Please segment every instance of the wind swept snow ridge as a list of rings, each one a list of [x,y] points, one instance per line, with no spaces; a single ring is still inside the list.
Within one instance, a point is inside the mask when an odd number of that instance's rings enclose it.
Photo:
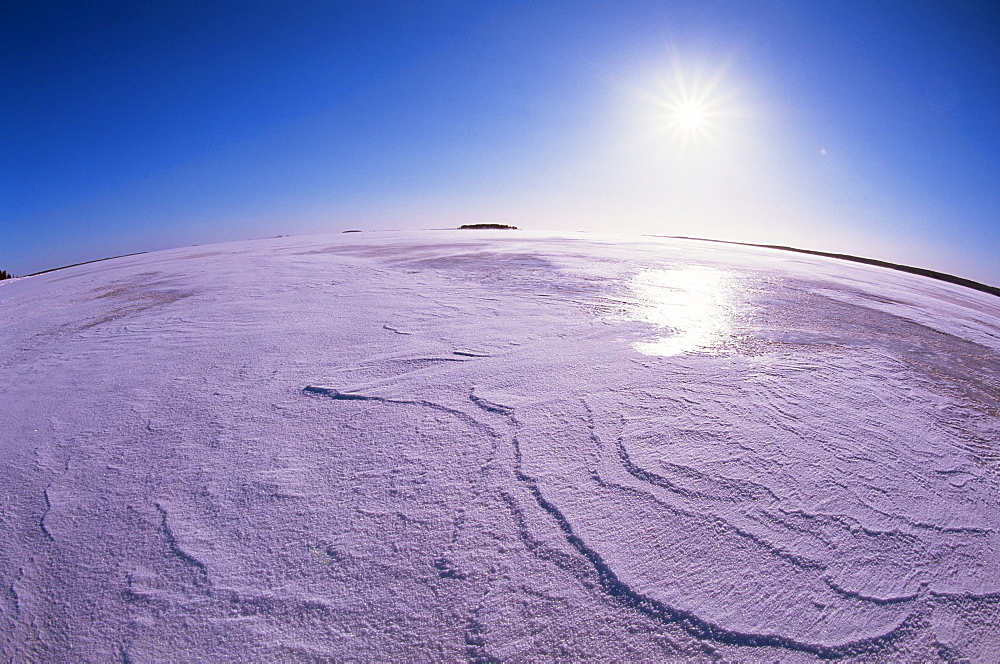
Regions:
[[[5,284],[0,327],[0,658],[16,661],[232,661],[235,652],[246,661],[994,661],[1000,658],[1000,339],[1000,305],[993,296],[914,274],[765,249],[664,239],[436,231],[274,239],[154,253],[69,268]]]

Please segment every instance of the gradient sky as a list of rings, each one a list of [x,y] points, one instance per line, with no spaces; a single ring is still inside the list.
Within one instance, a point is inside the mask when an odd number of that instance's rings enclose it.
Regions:
[[[1000,17],[988,2],[544,2],[407,2],[5,0],[0,9],[0,267],[17,274],[118,254],[233,239],[358,229],[441,228],[476,222],[508,223],[529,229],[685,235],[843,252],[926,267],[1000,286]],[[676,101],[685,96],[698,98],[699,127],[677,128]]]

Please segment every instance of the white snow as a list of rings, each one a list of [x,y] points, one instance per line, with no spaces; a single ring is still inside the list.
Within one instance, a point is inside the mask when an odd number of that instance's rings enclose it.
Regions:
[[[173,250],[89,264],[0,284],[0,655],[15,661],[627,661],[996,660],[1000,653],[1000,299],[965,288],[891,270],[778,251],[667,239],[515,232],[429,231],[284,238]]]

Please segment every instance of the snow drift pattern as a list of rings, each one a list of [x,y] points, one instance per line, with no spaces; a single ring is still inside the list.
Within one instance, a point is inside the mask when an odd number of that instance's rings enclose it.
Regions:
[[[162,252],[73,268],[0,285],[2,531],[0,547],[0,651],[8,658],[148,661],[457,660],[636,660],[995,659],[1000,655],[1000,510],[1000,302],[990,295],[908,274],[767,250],[676,241],[455,231],[270,240]]]

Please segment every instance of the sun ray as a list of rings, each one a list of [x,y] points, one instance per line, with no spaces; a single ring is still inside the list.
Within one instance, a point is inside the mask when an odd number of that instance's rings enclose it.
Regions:
[[[703,68],[686,66],[676,54],[670,61],[669,72],[659,80],[654,89],[642,91],[642,97],[655,108],[652,135],[667,135],[675,146],[685,148],[717,142],[725,133],[727,122],[735,113],[732,92],[724,89],[725,66],[708,71]]]

